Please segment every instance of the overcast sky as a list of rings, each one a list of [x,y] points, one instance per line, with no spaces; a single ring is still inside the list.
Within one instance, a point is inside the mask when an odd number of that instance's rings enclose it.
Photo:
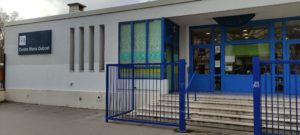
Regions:
[[[79,2],[87,6],[86,10],[91,10],[103,8],[123,5],[135,3],[145,2],[151,0],[0,0],[0,8],[2,8],[5,12],[10,13],[14,11],[17,11],[22,19],[36,18],[39,17],[68,13],[68,9],[67,5],[68,3]]]

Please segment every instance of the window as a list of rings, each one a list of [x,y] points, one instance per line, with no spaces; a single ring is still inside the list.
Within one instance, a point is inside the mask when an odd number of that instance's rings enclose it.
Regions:
[[[230,28],[228,29],[227,38],[228,41],[247,40],[253,40],[264,39],[268,39],[268,30],[267,26],[248,26],[244,27],[236,27]]]
[[[197,48],[199,49],[194,49],[194,71],[198,73],[199,74],[209,74],[210,72],[210,49],[206,48]]]
[[[278,60],[283,60],[283,46],[281,42],[279,42],[275,44],[275,59]],[[283,72],[283,65],[281,64],[277,64],[276,67],[276,74],[282,74]]]
[[[289,47],[290,45],[289,51],[290,49],[289,55],[289,59],[292,60],[299,60],[300,58],[300,44],[290,44]],[[291,64],[290,67],[291,74],[299,74],[300,72],[300,68],[299,64]]]
[[[120,49],[119,54],[120,52],[119,59],[121,64],[138,63],[160,63],[162,60],[162,25],[162,21],[160,20],[151,20],[147,22],[145,21],[141,21],[129,23],[126,23],[120,24],[120,45],[119,47]]]
[[[162,50],[162,39],[161,20],[153,20],[155,21],[150,21],[149,23],[148,44],[148,62],[151,63],[159,63],[161,62]]]
[[[89,69],[90,71],[94,71],[94,26],[90,26],[89,29]]]
[[[255,56],[260,56],[260,59],[264,60],[268,60],[270,55],[270,53],[269,44],[265,43],[266,44],[260,43],[258,44],[254,44],[234,45],[226,45],[225,50],[225,61],[226,65],[225,68],[225,72],[228,74],[252,74],[252,57]]]
[[[120,27],[120,50],[119,59],[121,64],[127,64],[131,63],[131,56],[132,58],[131,53],[132,55],[131,49],[132,51],[131,44],[131,24],[121,24]]]
[[[282,22],[276,22],[275,25],[275,39],[278,40],[282,40]]]
[[[286,37],[287,35],[286,39],[300,39],[300,20],[297,20],[293,21],[288,21],[286,25]]]
[[[146,23],[144,22],[137,22],[139,23],[134,23],[134,63],[146,63]]]
[[[99,36],[100,43],[99,41],[100,48],[100,52],[99,50],[100,54],[99,57],[100,61],[99,63],[100,71],[103,71],[105,68],[105,27],[104,25],[100,25],[99,32],[100,33],[99,35],[100,37]]]
[[[75,30],[74,28],[70,28],[70,51],[69,56],[70,54],[69,61],[69,68],[72,73],[75,69],[74,70],[75,58]]]
[[[211,30],[210,28],[203,28],[199,29],[193,29],[192,32],[192,41],[193,45],[204,45],[211,44],[212,37]]]
[[[80,42],[79,46],[80,44],[79,53],[79,69],[82,73],[84,70],[84,27],[80,27],[79,44]]]

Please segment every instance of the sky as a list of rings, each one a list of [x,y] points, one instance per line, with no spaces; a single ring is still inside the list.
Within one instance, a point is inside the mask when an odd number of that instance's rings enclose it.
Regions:
[[[14,11],[18,11],[20,19],[26,19],[35,18],[54,15],[60,14],[64,14],[68,13],[68,8],[67,4],[70,3],[78,2],[83,4],[87,6],[88,7],[84,10],[93,10],[102,8],[111,7],[130,4],[150,1],[152,0],[0,0],[0,8],[2,8],[5,12],[10,13]]]

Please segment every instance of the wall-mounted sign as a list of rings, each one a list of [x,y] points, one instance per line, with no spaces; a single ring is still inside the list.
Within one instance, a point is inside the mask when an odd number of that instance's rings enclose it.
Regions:
[[[40,31],[23,33],[19,33],[19,36],[18,41],[19,39],[18,48],[18,53],[19,55],[23,55],[42,54],[50,54],[51,52],[52,36],[52,32],[51,30],[47,30],[45,31]]]

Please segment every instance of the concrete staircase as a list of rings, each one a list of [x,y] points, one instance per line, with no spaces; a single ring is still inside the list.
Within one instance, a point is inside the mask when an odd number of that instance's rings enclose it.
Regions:
[[[253,103],[252,96],[246,95],[235,95],[213,94],[209,94],[201,93],[197,95],[197,99],[196,102],[191,94],[190,99],[190,117],[187,122],[188,126],[193,128],[198,127],[204,127],[240,131],[252,133],[253,131]],[[157,117],[161,116],[167,119],[178,119],[178,95],[165,95],[157,101],[147,106],[145,106],[137,110],[137,114],[142,116],[153,117]],[[297,123],[296,119],[296,109],[292,107],[291,110],[293,119],[292,117],[291,122],[289,116],[290,108],[286,108],[285,113],[284,111],[283,100],[278,100],[274,99],[273,112],[274,112],[273,119],[274,127],[273,125],[274,132],[278,132],[278,128],[281,133],[284,129],[284,124],[287,128],[291,124],[293,132],[295,132]],[[272,107],[268,104],[268,127],[271,128],[272,118]],[[265,121],[266,119],[266,112],[263,108],[262,113],[263,126],[266,127]],[[295,99],[290,103],[295,106]],[[262,106],[264,109],[264,99],[262,99]],[[287,98],[285,103],[289,103]],[[280,109],[278,112],[278,107]]]

